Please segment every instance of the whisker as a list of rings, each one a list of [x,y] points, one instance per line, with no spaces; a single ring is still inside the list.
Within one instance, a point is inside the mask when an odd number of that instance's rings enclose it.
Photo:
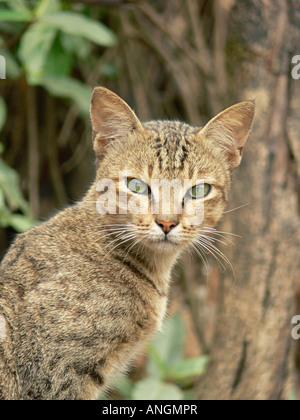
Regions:
[[[202,241],[198,240],[197,239],[197,244],[204,248],[206,251],[213,255],[216,260],[220,265],[221,266],[223,271],[226,271],[226,267],[222,262],[220,259],[222,257],[219,254],[220,258],[216,254],[216,250],[214,250],[210,245],[212,244],[208,243],[203,243]]]
[[[124,233],[117,235],[116,239],[113,242],[113,243],[119,240],[122,240],[133,237],[135,236],[134,232],[127,232],[126,234],[122,234]]]
[[[123,260],[124,261],[131,249],[135,246],[139,244],[142,240],[141,238],[136,238],[131,245],[128,246],[128,250],[126,247],[125,252],[127,249],[127,251]]]
[[[117,230],[109,231],[101,231],[101,235],[98,236],[96,242],[98,243],[103,239],[110,236],[116,236],[116,238],[117,238],[122,235],[126,233],[132,233],[132,230],[128,229],[115,229]]]
[[[100,239],[110,236],[114,236],[112,235],[116,236],[116,238],[120,237],[121,236],[125,233],[132,233],[129,231],[120,231],[122,232],[118,231],[115,231],[108,233],[105,235],[103,235],[98,238],[100,241]]]
[[[224,259],[227,263],[231,263],[230,262],[223,252],[218,249],[211,241],[211,238],[207,236],[206,237],[202,236],[201,237],[201,241],[202,241],[207,245],[209,246],[217,252],[218,254],[219,255],[224,258]]]
[[[202,253],[202,250],[198,249],[196,245],[193,243],[191,243],[191,245],[195,250],[198,256],[199,256],[203,263],[205,267],[207,275],[207,279],[208,279],[209,265],[206,255]]]
[[[215,234],[220,236],[221,235],[226,235],[233,236],[238,238],[242,238],[241,236],[230,232],[226,232],[217,230],[215,228],[211,228],[207,226],[203,228],[205,229],[200,229],[204,232]]]
[[[109,233],[120,232],[133,231],[133,229],[131,228],[126,227],[122,228],[118,227],[118,228],[99,229],[98,232],[100,233],[111,232]]]
[[[108,258],[106,257],[115,249],[119,246],[120,246],[129,241],[133,239],[134,236],[133,236],[131,237],[130,237],[121,241],[121,243],[117,243],[105,256],[104,258]],[[108,244],[110,245],[113,243]],[[120,240],[120,238],[117,239]],[[114,240],[113,242],[115,242]]]
[[[220,243],[226,246],[228,246],[228,243],[225,242],[220,239],[201,234],[200,237],[205,238],[203,239],[208,239],[209,241],[216,242]],[[225,239],[226,241],[226,238]]]
[[[249,203],[247,203],[245,204],[230,210],[223,212],[223,214],[231,213],[232,212],[243,208],[251,204]]]
[[[125,239],[127,239],[127,237],[134,236],[134,233],[132,232],[127,232],[124,234],[122,233],[118,235],[117,236],[114,240],[111,241],[103,248],[104,250],[111,245],[118,241]],[[123,234],[123,238],[122,236]]]
[[[116,228],[120,228],[135,227],[135,225],[131,224],[111,224],[107,225],[100,225],[92,226],[92,228],[97,229]]]
[[[226,267],[224,265],[220,260],[218,257],[222,258],[223,261],[229,265],[233,274],[235,282],[236,280],[235,272],[233,266],[230,261],[224,253],[218,249],[215,245],[210,242],[209,241],[209,237],[207,237],[206,240],[203,238],[201,238],[204,243],[202,241],[202,246],[206,247],[209,252],[215,257],[218,262],[219,260],[220,265],[223,267],[224,271],[226,271]],[[199,245],[201,244],[198,241]]]
[[[205,237],[206,236],[212,238],[212,240],[219,241],[221,240],[217,238],[220,238],[224,240],[222,241],[228,241],[226,242],[222,242],[227,246],[229,244],[234,245],[234,242],[228,238],[221,234],[208,231],[202,230],[200,232],[201,236],[203,233]],[[207,235],[208,234],[210,235]]]

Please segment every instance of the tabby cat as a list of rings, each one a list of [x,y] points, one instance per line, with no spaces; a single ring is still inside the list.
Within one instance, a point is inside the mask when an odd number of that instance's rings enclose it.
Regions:
[[[97,172],[95,181],[81,202],[60,212],[49,220],[18,236],[3,260],[0,271],[0,399],[44,400],[69,399],[95,399],[109,387],[118,373],[126,371],[144,345],[162,325],[166,310],[172,267],[184,249],[203,244],[213,252],[213,242],[209,239],[227,203],[232,170],[240,164],[244,145],[252,125],[255,105],[251,100],[237,104],[219,114],[202,129],[175,121],[155,121],[141,123],[129,106],[115,94],[105,88],[97,87],[93,92],[91,104],[91,117],[93,132],[93,145],[97,160]],[[171,188],[168,213],[161,204],[163,196],[158,194],[162,187],[151,190],[152,180],[166,180],[170,182],[175,179],[180,181],[189,180],[188,190]],[[103,187],[103,181],[113,183],[111,191],[124,198],[110,204],[103,199],[108,197],[109,184]],[[124,211],[124,205],[130,201],[146,211]],[[195,224],[193,209],[204,208],[200,222]]]

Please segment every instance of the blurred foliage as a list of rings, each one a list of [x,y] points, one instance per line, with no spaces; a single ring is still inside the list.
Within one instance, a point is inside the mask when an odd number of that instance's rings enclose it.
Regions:
[[[90,17],[90,9],[83,5],[53,0],[24,1],[20,0],[0,0],[0,55],[5,58],[6,68],[6,80],[1,80],[0,113],[0,134],[3,134],[3,142],[8,155],[7,164],[1,159],[0,174],[4,184],[12,186],[9,195],[7,189],[1,198],[0,226],[11,227],[18,232],[23,231],[32,226],[33,216],[41,217],[39,192],[41,161],[37,148],[39,147],[39,110],[40,94],[35,90],[40,86],[48,93],[47,102],[56,97],[68,100],[76,117],[82,117],[85,125],[88,116],[92,89],[78,74],[79,63],[84,62],[89,58],[90,69],[97,59],[90,56],[94,44],[103,48],[110,47],[116,44],[117,38],[110,29],[99,21]],[[59,162],[54,160],[58,158],[55,141],[46,148],[52,179],[52,186],[57,196],[59,207],[65,202],[67,195],[64,189],[62,176],[59,172]],[[31,211],[21,196],[21,190],[17,174],[9,165],[18,165],[17,158],[24,160],[24,146],[31,149],[27,152],[29,169],[28,186],[21,185],[30,199]],[[13,108],[22,106],[23,121],[22,115],[18,115],[18,124],[9,126],[10,121],[6,116],[19,112]],[[17,88],[16,92],[18,104],[11,102],[13,88]],[[111,72],[115,76],[115,71],[112,66],[105,69],[107,76]],[[19,200],[13,201],[10,196],[18,196]],[[27,145],[23,143],[28,134]],[[53,112],[56,106],[53,101]]]
[[[134,382],[128,377],[123,377],[118,381],[117,388],[118,392],[123,398],[131,400],[186,400],[195,398],[193,390],[196,381],[205,373],[208,360],[207,356],[203,356],[191,358],[184,358],[185,329],[181,315],[178,313],[166,321],[163,327],[163,331],[157,334],[153,341],[148,345],[148,358],[146,368],[146,377]]]
[[[89,56],[91,51],[91,42],[104,47],[113,46],[116,42],[116,37],[112,31],[100,22],[96,21],[83,12],[79,13],[72,10],[73,5],[64,5],[58,0],[43,0],[32,2],[33,6],[29,6],[30,2],[11,0],[1,0],[0,25],[1,32],[14,35],[13,41],[17,43],[17,47],[12,54],[4,40],[0,37],[0,54],[7,59],[7,77],[12,78],[18,78],[24,70],[28,85],[41,85],[52,95],[72,99],[84,116],[88,115],[91,92],[91,88],[80,82],[71,75],[74,59],[86,60]]]
[[[24,232],[34,225],[36,222],[33,218],[28,204],[23,196],[19,186],[19,177],[16,171],[6,164],[4,160],[0,157],[0,227],[11,227],[18,232]],[[0,142],[0,156],[3,150],[3,144]]]

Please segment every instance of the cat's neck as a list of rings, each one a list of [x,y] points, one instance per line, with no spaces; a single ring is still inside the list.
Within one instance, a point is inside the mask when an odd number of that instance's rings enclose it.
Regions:
[[[160,290],[163,295],[167,295],[171,279],[171,274],[173,267],[174,267],[179,256],[180,251],[172,251],[167,252],[160,249],[155,249],[155,247],[143,247],[139,245],[131,247],[130,251],[128,252],[125,247],[117,248],[111,253],[119,256],[117,257],[125,264],[134,265],[137,270],[152,280],[152,282],[156,285],[158,290]]]
[[[176,263],[178,259],[180,252],[164,253],[157,251],[152,257],[154,261],[154,265],[153,269],[151,273],[154,281],[158,284],[165,285],[167,290],[169,286],[171,279],[171,274],[172,270]]]

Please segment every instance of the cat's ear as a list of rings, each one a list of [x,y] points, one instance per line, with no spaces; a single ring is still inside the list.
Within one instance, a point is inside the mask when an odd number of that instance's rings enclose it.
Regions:
[[[247,139],[253,123],[255,108],[255,101],[246,101],[237,104],[225,110],[212,119],[199,133],[203,138],[203,136],[208,140],[223,150],[227,155],[229,164],[231,169],[235,168],[240,164],[242,157],[244,145]]]
[[[93,144],[95,152],[98,158],[100,158],[104,155],[106,146],[112,141],[124,138],[126,136],[131,132],[142,128],[142,125],[136,116],[134,112],[119,96],[107,89],[102,87],[96,87],[93,92],[91,100],[91,106],[90,110],[93,132]]]

